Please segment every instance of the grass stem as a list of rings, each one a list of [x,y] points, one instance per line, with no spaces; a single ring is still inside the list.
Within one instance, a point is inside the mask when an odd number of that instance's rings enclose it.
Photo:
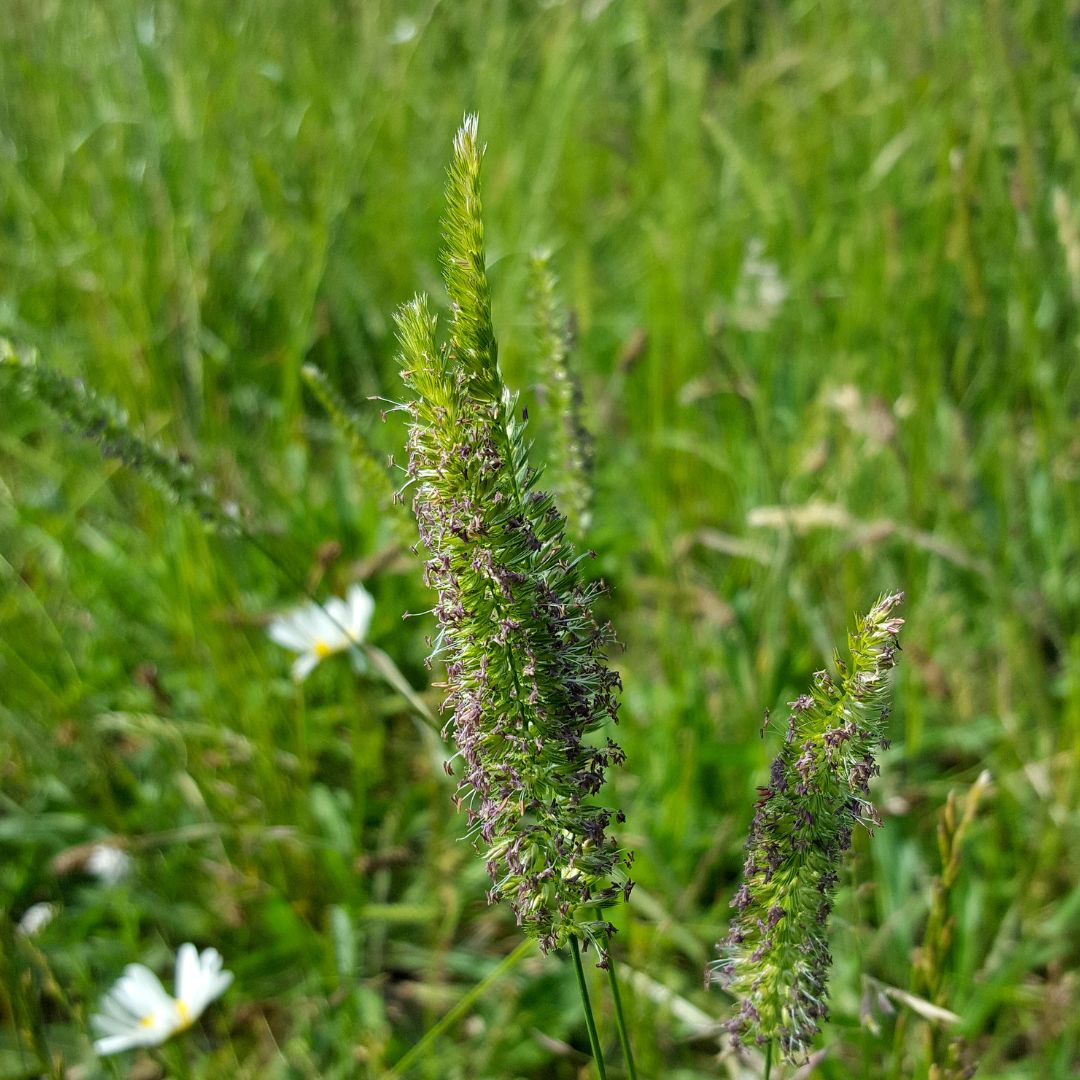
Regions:
[[[436,1040],[466,1014],[491,985],[519,963],[524,956],[536,947],[530,939],[525,939],[454,1005],[443,1017],[424,1033],[423,1037],[406,1052],[387,1074],[388,1079],[404,1076],[409,1068],[421,1060]]]
[[[624,1017],[620,992],[615,967],[614,959],[609,946],[607,971],[614,1005],[617,1028],[627,1074],[630,1080],[637,1080],[637,1074]]]
[[[607,1080],[607,1076],[602,1052],[593,1015],[584,972],[580,955],[580,950],[576,937],[570,936],[570,944],[585,1016],[585,1020],[597,1073],[599,1080]]]

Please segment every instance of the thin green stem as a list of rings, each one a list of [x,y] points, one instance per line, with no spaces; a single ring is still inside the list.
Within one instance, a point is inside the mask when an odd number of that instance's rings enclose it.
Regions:
[[[151,1053],[164,1067],[166,1076],[174,1076],[182,1080],[190,1080],[192,1074],[190,1062],[184,1048],[176,1043]]]
[[[421,723],[441,738],[441,730],[437,718],[419,696],[405,677],[385,652],[367,643],[352,647],[368,659],[387,683],[404,697]],[[300,575],[295,572],[252,531],[241,525],[239,535],[269,561],[288,582],[321,607],[328,618],[343,631],[348,631],[321,602]]]
[[[764,1076],[764,1080],[770,1080],[772,1070],[773,1050],[773,1043],[771,1039],[766,1046]]]
[[[611,949],[611,944],[609,939],[607,965],[608,977],[614,1004],[616,1023],[626,1069],[630,1080],[637,1080],[637,1074],[624,1017],[619,987],[615,969],[615,964]]]
[[[469,991],[407,1051],[391,1069],[387,1077],[403,1077],[406,1071],[423,1057],[437,1039],[471,1009],[476,1000],[495,982],[518,963],[534,946],[531,939],[525,939],[488,974]]]
[[[354,646],[379,673],[388,684],[401,695],[412,708],[418,720],[440,739],[438,744],[441,748],[441,727],[435,715],[408,681],[389,655],[382,650],[368,643],[363,643],[358,646]]]
[[[576,937],[570,936],[570,944],[585,1016],[586,1025],[592,1050],[597,1073],[599,1080],[607,1080],[607,1076],[602,1052],[593,1015],[583,968],[580,955],[580,950]]]

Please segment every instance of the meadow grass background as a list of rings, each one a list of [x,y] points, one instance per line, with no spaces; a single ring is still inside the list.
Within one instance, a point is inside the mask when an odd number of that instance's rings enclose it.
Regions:
[[[1080,950],[1080,374],[1080,7],[1071,0],[380,2],[6,0],[0,24],[0,335],[119,400],[142,429],[192,456],[256,522],[274,562],[240,539],[219,538],[140,479],[71,436],[42,407],[0,387],[0,1076],[378,1077],[519,944],[507,912],[486,907],[484,868],[463,843],[447,780],[400,695],[337,658],[298,688],[264,629],[269,614],[302,600],[298,580],[325,596],[362,577],[378,604],[371,637],[435,705],[424,663],[432,620],[400,617],[430,607],[418,567],[298,376],[313,360],[360,410],[376,447],[401,456],[402,428],[366,396],[401,397],[390,315],[419,288],[443,297],[436,258],[445,163],[463,112],[480,111],[490,269],[505,374],[530,410],[541,456],[551,424],[537,382],[527,282],[529,252],[547,244],[578,327],[577,359],[596,445],[595,570],[613,586],[606,610],[624,643],[621,740],[630,757],[606,795],[626,810],[638,884],[616,942],[639,1067],[646,1077],[741,1075],[710,1024],[730,1014],[725,994],[702,990],[702,969],[725,930],[754,799],[779,736],[758,737],[764,707],[783,716],[858,611],[895,586],[909,594],[889,750],[876,788],[886,827],[856,842],[833,921],[835,975],[818,1077],[923,1077],[952,1050],[990,1077],[1069,1077],[1080,1067],[1077,961]],[[580,1010],[568,958],[528,953],[453,1023],[408,1075],[433,1079],[589,1076]],[[167,975],[177,944],[220,947],[237,982],[166,1058],[93,1059],[86,1019],[126,963],[141,960]],[[992,775],[947,897],[952,938],[933,941],[935,989],[912,974],[941,860],[937,834],[948,792],[963,796],[984,769]],[[134,876],[112,888],[53,862],[73,847],[112,836],[133,854]],[[945,1032],[882,996],[882,985],[932,997],[962,1019]],[[13,923],[41,899],[61,906],[54,922],[30,940]],[[786,290],[756,291],[747,259],[772,262]],[[598,979],[602,1035],[620,1075],[609,1002]]]

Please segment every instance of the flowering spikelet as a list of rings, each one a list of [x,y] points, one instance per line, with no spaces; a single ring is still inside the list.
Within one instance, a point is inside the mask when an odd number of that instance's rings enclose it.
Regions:
[[[616,720],[618,675],[604,665],[604,648],[612,639],[611,629],[596,622],[590,610],[601,587],[581,583],[577,557],[564,539],[565,524],[550,495],[534,490],[523,426],[516,418],[516,399],[503,385],[490,315],[479,198],[480,150],[475,117],[468,117],[457,135],[447,191],[443,261],[452,310],[448,345],[440,349],[435,344],[435,322],[422,296],[405,306],[397,317],[405,383],[417,394],[410,404],[409,470],[420,537],[428,552],[424,580],[439,593],[435,611],[440,627],[436,651],[447,663],[446,709],[463,768],[456,799],[466,810],[473,842],[483,851],[493,884],[489,901],[507,900],[520,923],[545,951],[561,946],[571,934],[597,946],[602,962],[610,928],[598,912],[630,891],[624,873],[631,860],[605,832],[613,812],[587,802],[600,790],[607,766],[623,762],[622,750],[609,740],[586,741],[609,720]]]
[[[591,522],[591,492],[590,477],[593,453],[592,438],[582,419],[583,395],[580,381],[570,363],[572,336],[570,320],[560,308],[556,295],[556,280],[547,253],[539,252],[531,260],[531,293],[535,316],[540,367],[555,423],[551,429],[556,475],[554,493],[566,515],[571,536],[579,538],[586,533]]]
[[[320,404],[351,453],[359,479],[368,498],[374,501],[401,541],[410,544],[415,541],[415,529],[407,510],[395,497],[396,491],[386,464],[381,461],[365,435],[359,419],[321,369],[309,362],[302,367],[301,376],[310,391]]]
[[[748,837],[742,883],[731,905],[738,911],[709,975],[740,999],[740,1009],[727,1026],[735,1042],[752,1039],[761,1046],[775,1040],[789,1061],[805,1051],[827,1013],[827,981],[831,958],[825,935],[840,866],[857,823],[870,829],[881,823],[869,798],[869,779],[878,773],[874,751],[888,747],[884,732],[888,711],[888,671],[895,665],[902,619],[891,614],[903,598],[902,592],[882,597],[849,636],[850,662],[835,658],[839,681],[823,670],[815,673],[812,691],[793,701],[785,743],[772,764],[769,786],[762,788]]]
[[[33,354],[19,354],[5,339],[0,339],[0,376],[11,375],[18,390],[27,398],[43,403],[56,413],[77,433],[96,444],[105,457],[117,459],[144,476],[168,497],[196,512],[208,526],[230,535],[242,531],[237,509],[218,497],[211,482],[175,451],[137,434],[132,427],[126,413],[113,400],[99,395],[80,380],[70,378],[42,363]]]

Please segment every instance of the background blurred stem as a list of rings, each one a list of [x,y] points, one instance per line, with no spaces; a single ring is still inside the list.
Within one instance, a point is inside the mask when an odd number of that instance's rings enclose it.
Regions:
[[[403,1077],[409,1068],[421,1060],[435,1042],[449,1029],[471,1010],[474,1004],[490,987],[518,964],[523,957],[533,949],[533,943],[526,938],[488,974],[460,999],[442,1018],[426,1031],[422,1038],[400,1058],[388,1074],[388,1078]]]

